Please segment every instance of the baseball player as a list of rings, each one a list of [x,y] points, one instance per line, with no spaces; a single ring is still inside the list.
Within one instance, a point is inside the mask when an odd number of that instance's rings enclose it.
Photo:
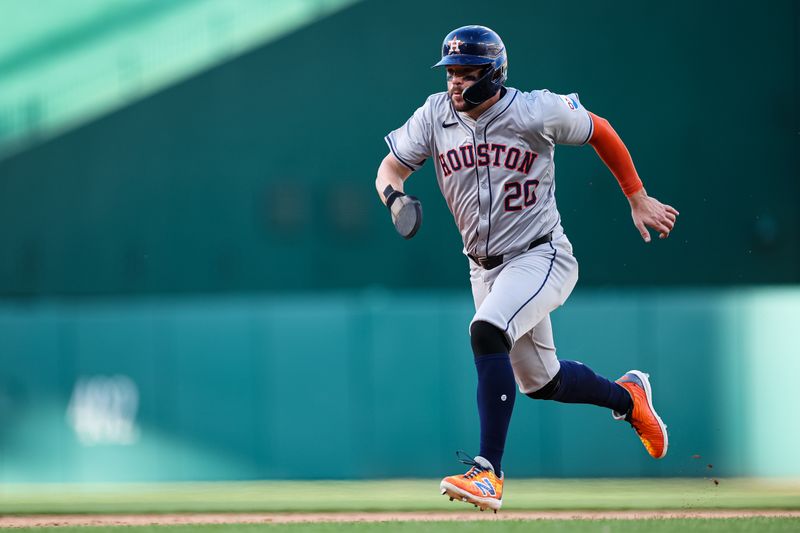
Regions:
[[[473,458],[459,451],[461,461],[471,468],[464,474],[445,477],[439,486],[443,495],[497,511],[502,505],[504,475],[500,467],[517,388],[531,398],[562,402],[592,404],[611,409],[613,418],[631,423],[651,457],[664,458],[669,444],[665,425],[654,409],[649,375],[633,369],[614,382],[598,375],[582,363],[557,359],[549,313],[565,302],[578,279],[578,267],[571,245],[564,232],[555,199],[554,145],[592,145],[619,183],[630,204],[633,221],[645,242],[651,241],[649,227],[665,239],[672,230],[679,212],[647,195],[624,143],[606,120],[585,110],[576,94],[561,95],[542,90],[523,92],[503,85],[507,78],[507,54],[499,35],[484,26],[464,26],[449,33],[444,40],[441,60],[433,66],[447,69],[447,92],[434,94],[398,129],[385,136],[390,151],[377,169],[376,189],[388,208],[397,231],[406,239],[418,231],[423,215],[419,200],[404,193],[404,181],[429,158],[435,166],[438,183],[462,236],[476,311],[469,328],[478,381],[477,402],[480,424],[480,454]]]

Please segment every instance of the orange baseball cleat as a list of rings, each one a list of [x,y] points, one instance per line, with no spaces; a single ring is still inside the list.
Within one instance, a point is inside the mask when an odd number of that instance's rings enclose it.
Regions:
[[[474,458],[459,450],[457,456],[461,462],[471,467],[467,473],[445,477],[440,484],[441,494],[449,496],[450,500],[459,500],[473,504],[481,510],[491,509],[496,513],[502,505],[503,483],[503,473],[498,477],[489,461],[479,455]]]
[[[631,397],[633,406],[631,410],[624,415],[613,411],[612,415],[615,419],[628,421],[639,436],[641,441],[651,456],[657,459],[663,458],[667,454],[668,444],[667,427],[654,409],[652,399],[652,391],[649,379],[649,375],[637,370],[630,370],[620,378],[616,382],[628,391]]]

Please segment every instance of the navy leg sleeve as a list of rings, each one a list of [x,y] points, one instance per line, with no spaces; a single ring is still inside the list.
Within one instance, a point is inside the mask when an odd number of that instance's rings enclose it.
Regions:
[[[580,362],[561,360],[559,373],[548,384],[539,391],[529,394],[530,397],[537,399],[547,399],[565,403],[574,403],[591,404],[609,408],[619,413],[627,413],[631,407],[632,403],[629,393],[621,386],[597,374],[590,368]]]

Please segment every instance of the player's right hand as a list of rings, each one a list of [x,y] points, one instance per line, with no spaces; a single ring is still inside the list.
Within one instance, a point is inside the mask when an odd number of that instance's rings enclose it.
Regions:
[[[394,226],[399,234],[405,239],[410,239],[417,233],[422,221],[422,210],[421,203],[417,198],[392,189],[386,197],[386,205],[390,212]]]

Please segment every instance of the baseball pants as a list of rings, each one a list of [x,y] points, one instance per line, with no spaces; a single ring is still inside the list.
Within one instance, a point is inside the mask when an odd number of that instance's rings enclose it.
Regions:
[[[553,241],[538,246],[515,257],[494,269],[486,270],[470,260],[470,277],[476,313],[472,321],[485,321],[499,328],[513,345],[509,355],[517,384],[522,393],[532,393],[544,386],[555,376],[559,369],[549,313],[564,303],[574,288],[578,278],[578,264],[572,253],[572,246],[563,234]]]

